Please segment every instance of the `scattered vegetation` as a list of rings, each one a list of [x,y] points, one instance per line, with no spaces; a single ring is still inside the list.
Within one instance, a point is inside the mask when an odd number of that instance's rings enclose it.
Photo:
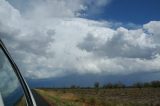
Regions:
[[[155,88],[156,88],[160,87],[160,81],[151,81],[153,82],[149,82],[141,83],[143,82],[138,82],[132,85],[131,87],[140,88],[152,88],[150,87]]]
[[[146,82],[138,82],[134,83],[131,85],[126,85],[123,83],[119,81],[120,82],[115,83],[111,83],[111,82],[101,85],[99,82],[95,82],[93,86],[95,89],[103,89],[101,88],[106,89],[121,88],[159,88],[160,86],[160,81],[156,81]],[[78,88],[85,89],[83,88],[87,89],[85,88],[89,89],[92,89],[92,87],[82,87],[75,85],[71,85],[70,88],[73,89],[80,89]]]
[[[153,82],[145,83],[141,83],[137,82],[130,86],[126,86],[126,85],[120,82],[112,84],[113,83],[109,83],[102,85],[101,86],[99,82],[95,82],[92,88],[82,88],[78,86],[74,85],[70,86],[70,88],[50,88],[36,89],[37,92],[45,98],[48,103],[52,106],[160,106],[160,81],[151,81]]]

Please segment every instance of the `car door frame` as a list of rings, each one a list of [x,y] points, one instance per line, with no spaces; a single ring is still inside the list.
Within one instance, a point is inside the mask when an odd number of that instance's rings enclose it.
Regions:
[[[25,80],[20,72],[20,71],[16,64],[9,53],[6,47],[0,38],[0,47],[9,61],[14,71],[14,72],[16,75],[21,85],[24,92],[24,93],[26,100],[28,106],[36,106],[36,103],[30,89]]]

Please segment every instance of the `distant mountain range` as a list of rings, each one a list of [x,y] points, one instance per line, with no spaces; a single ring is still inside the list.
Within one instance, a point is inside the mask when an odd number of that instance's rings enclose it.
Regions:
[[[110,83],[108,82],[114,83],[119,82],[119,81],[127,85],[134,84],[132,83],[139,82],[146,82],[154,80],[160,80],[160,72],[151,73],[147,72],[149,73],[140,73],[125,75],[97,75],[93,74],[77,75],[73,74],[73,75],[66,76],[54,78],[42,79],[28,79],[27,77],[27,82],[28,82],[30,87],[32,88],[41,87],[70,87],[71,85],[75,85],[83,87],[93,86],[95,82],[99,82],[101,84]]]

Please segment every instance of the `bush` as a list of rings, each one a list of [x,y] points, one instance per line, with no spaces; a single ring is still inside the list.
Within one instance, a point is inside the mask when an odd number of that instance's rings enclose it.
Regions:
[[[99,88],[100,85],[99,82],[95,82],[94,84],[94,88]]]
[[[160,87],[160,81],[152,81],[151,84],[151,86],[156,88],[159,87]]]
[[[114,84],[113,88],[125,88],[125,84],[121,83],[123,82],[117,82],[119,83]]]
[[[132,86],[135,88],[140,88],[144,87],[144,84],[140,82],[136,82],[138,83],[134,83]]]
[[[120,82],[119,82],[115,84],[110,83],[103,85],[103,88],[125,88],[126,87],[125,84],[124,84]]]
[[[111,83],[107,83],[109,84],[103,85],[103,88],[113,88],[113,84]]]

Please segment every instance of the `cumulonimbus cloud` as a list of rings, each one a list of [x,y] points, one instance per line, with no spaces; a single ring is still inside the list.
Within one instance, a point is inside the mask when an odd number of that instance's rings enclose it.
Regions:
[[[87,9],[86,2],[78,0],[71,2],[73,0],[67,0],[67,2],[64,0],[45,0],[47,1],[40,0],[37,2],[29,1],[30,6],[28,6],[23,14],[21,10],[17,9],[8,2],[4,0],[0,0],[0,36],[4,41],[11,52],[15,60],[25,76],[31,78],[43,78],[56,77],[71,74],[84,74],[88,73],[93,74],[128,74],[136,72],[155,72],[160,70],[160,55],[160,42],[159,38],[160,30],[159,32],[160,22],[158,21],[152,21],[137,28],[133,29],[128,29],[123,27],[113,28],[117,23],[106,21],[97,21],[81,18],[79,19],[80,11]],[[101,6],[98,3],[97,6]],[[104,0],[101,1],[105,2]]]

